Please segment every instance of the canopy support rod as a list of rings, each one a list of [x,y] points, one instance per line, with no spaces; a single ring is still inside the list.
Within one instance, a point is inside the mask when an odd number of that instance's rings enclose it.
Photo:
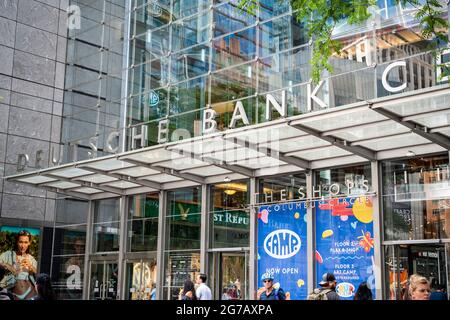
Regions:
[[[322,132],[319,131],[300,124],[292,124],[288,122],[289,125],[295,128],[308,133],[318,138],[328,142],[337,147],[369,160],[376,160],[376,152],[367,148],[360,146],[352,146],[345,141],[330,135],[325,136]]]
[[[371,106],[371,109],[376,112],[402,125],[410,129],[412,133],[414,133],[448,150],[450,149],[450,139],[447,137],[439,133],[430,133],[427,127],[418,124],[410,121],[406,120],[400,116],[392,112],[381,107],[377,107]]]
[[[225,139],[230,141],[245,148],[246,148],[262,153],[266,156],[282,161],[286,163],[300,167],[300,168],[309,169],[311,168],[311,163],[307,160],[299,157],[289,156],[284,153],[268,147],[261,147],[256,144],[251,142],[247,140],[242,140],[235,137],[225,138]],[[278,141],[273,141],[271,143],[275,143]]]
[[[194,159],[205,162],[211,165],[213,165],[233,172],[241,174],[248,177],[254,177],[254,170],[249,169],[238,165],[227,164],[226,162],[209,157],[200,155],[181,149],[169,149],[169,151],[175,152],[181,155],[189,157],[193,159]]]
[[[94,173],[96,173],[113,177],[123,181],[130,182],[141,185],[142,186],[156,189],[161,190],[162,188],[161,184],[156,182],[146,181],[127,175],[106,171],[101,170],[89,167],[82,166],[78,167]]]
[[[64,189],[60,189],[48,186],[42,185],[38,187],[41,188],[51,192],[64,194],[72,197],[84,200],[91,200],[91,196],[76,192],[77,191],[71,191],[71,189],[75,189],[76,188]],[[22,182],[17,181],[17,182],[22,183]]]
[[[119,158],[119,160],[132,164],[133,164],[151,169],[156,170],[160,172],[187,180],[195,182],[200,184],[204,184],[206,182],[205,181],[202,177],[195,175],[187,173],[182,173],[177,170],[159,166],[155,166],[150,163],[147,163],[140,161],[132,159],[123,158]]]
[[[85,181],[77,180],[75,179],[77,178],[69,178],[57,176],[49,173],[44,173],[41,175],[53,178],[58,179],[61,181],[80,184],[82,188],[83,187],[93,188],[112,193],[119,195],[125,195],[124,191],[123,191],[118,188],[108,186],[104,186],[94,183]],[[45,185],[45,183],[41,184],[37,186]],[[76,188],[80,188],[78,187],[73,187]]]

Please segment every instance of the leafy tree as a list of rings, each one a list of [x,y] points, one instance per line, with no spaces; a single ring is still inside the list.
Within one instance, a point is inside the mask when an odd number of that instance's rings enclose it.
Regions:
[[[331,74],[333,70],[328,58],[335,53],[340,55],[341,44],[338,40],[332,39],[333,31],[336,25],[344,19],[351,25],[361,24],[367,21],[371,16],[370,8],[376,4],[376,0],[274,0],[277,1],[289,1],[298,21],[303,23],[309,38],[312,42],[312,50],[313,52],[311,61],[312,71],[312,80],[315,84],[319,82],[323,71],[327,69]],[[422,32],[423,38],[430,38],[434,37],[444,43],[448,43],[447,31],[449,27],[449,22],[442,17],[442,11],[449,5],[450,1],[428,0],[395,0],[395,4],[400,4],[404,6],[409,5],[417,9],[415,12],[415,17],[419,22]],[[259,0],[239,0],[239,7],[250,13],[254,14],[258,8]],[[449,69],[448,65],[443,64],[439,66],[443,69],[443,75],[448,75]],[[438,54],[440,50],[435,42],[433,49],[434,54]]]

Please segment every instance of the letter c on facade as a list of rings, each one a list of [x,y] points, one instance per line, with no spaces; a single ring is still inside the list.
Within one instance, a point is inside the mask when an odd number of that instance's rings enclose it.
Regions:
[[[387,80],[389,72],[394,68],[399,67],[406,67],[406,62],[404,61],[398,61],[389,65],[384,71],[382,77],[382,82],[383,86],[387,91],[395,93],[403,90],[407,87],[407,83],[406,82],[401,85],[396,87],[392,87],[388,82]]]

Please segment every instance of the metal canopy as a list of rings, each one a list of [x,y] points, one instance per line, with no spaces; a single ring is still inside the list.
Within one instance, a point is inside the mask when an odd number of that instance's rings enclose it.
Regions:
[[[450,150],[450,88],[446,85],[416,91],[403,95],[362,102],[357,104],[310,113],[180,141],[145,148],[104,157],[67,164],[33,172],[6,177],[7,180],[25,184],[79,198],[92,200],[158,191],[202,184],[222,183],[226,181],[280,174],[285,174],[302,171],[390,158],[403,157],[408,153],[423,154]]]

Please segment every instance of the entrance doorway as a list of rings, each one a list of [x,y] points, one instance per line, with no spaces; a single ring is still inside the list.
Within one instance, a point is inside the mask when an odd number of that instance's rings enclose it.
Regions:
[[[117,299],[117,291],[118,269],[118,265],[116,261],[108,260],[104,260],[100,261],[92,261],[90,265],[90,281],[89,300],[113,300]]]
[[[449,292],[450,267],[449,262],[449,252],[450,244],[401,244],[399,245],[393,245],[386,247],[385,263],[386,277],[386,297],[391,300],[401,300],[405,299],[405,286],[408,279],[412,274],[418,274],[424,276],[429,280],[433,291],[438,284],[442,285],[447,288],[446,292]]]
[[[248,299],[248,292],[249,278],[248,274],[249,258],[247,251],[243,252],[215,252],[210,255],[210,270],[212,270],[211,285],[212,285],[213,299],[218,300],[244,300]]]
[[[156,275],[157,277],[156,259],[146,258],[145,259],[133,260],[126,260],[126,291],[125,296],[127,300],[156,300]]]

